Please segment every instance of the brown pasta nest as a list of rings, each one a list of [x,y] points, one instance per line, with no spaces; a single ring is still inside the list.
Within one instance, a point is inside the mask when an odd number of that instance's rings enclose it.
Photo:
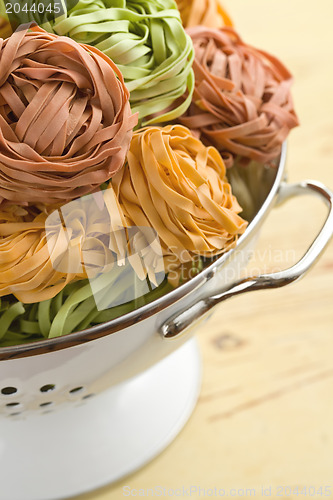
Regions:
[[[280,154],[281,146],[292,128],[299,124],[294,108],[291,94],[292,76],[284,65],[275,57],[263,51],[246,44],[232,28],[211,29],[203,27],[195,27],[188,30],[193,42],[195,50],[194,72],[196,80],[192,103],[186,114],[180,119],[181,123],[190,128],[206,143],[214,145],[223,154],[229,154],[229,166],[233,163],[233,159],[238,155],[263,163],[271,162]]]
[[[137,115],[132,115],[129,103],[129,95],[120,72],[112,61],[97,49],[77,43],[68,38],[48,33],[37,27],[32,30],[24,29],[18,30],[0,46],[0,202],[5,200],[16,204],[65,202],[93,191],[115,174],[123,165],[132,135],[132,130],[137,122]]]

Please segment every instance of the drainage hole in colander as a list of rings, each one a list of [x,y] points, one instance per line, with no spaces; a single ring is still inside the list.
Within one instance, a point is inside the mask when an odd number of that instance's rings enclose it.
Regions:
[[[45,407],[49,406],[53,404],[53,402],[43,402],[45,403],[41,403],[39,406],[43,408],[44,407]]]
[[[84,400],[90,398],[94,396],[94,394],[88,394],[84,396],[83,395],[82,400]]]
[[[52,391],[56,388],[55,384],[47,384],[45,385],[40,388],[40,393],[41,391],[43,393]]]
[[[18,406],[21,404],[18,402],[13,402],[6,404],[6,407],[10,407],[9,408]]]
[[[16,416],[21,415],[21,412],[15,412],[8,415],[11,417],[12,417]]]
[[[81,392],[84,391],[84,387],[82,386],[78,386],[80,387],[76,387],[70,390],[69,393],[72,394],[76,394]]]
[[[16,393],[17,392],[17,388],[8,386],[9,387],[5,387],[1,389],[1,393],[4,395],[11,395]]]

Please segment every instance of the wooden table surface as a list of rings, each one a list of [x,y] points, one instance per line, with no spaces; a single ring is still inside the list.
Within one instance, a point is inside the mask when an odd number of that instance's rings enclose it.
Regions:
[[[203,488],[222,488],[235,498],[254,497],[245,489],[255,488],[256,497],[262,497],[261,487],[269,488],[270,498],[287,498],[289,491],[283,487],[299,487],[289,498],[333,498],[333,240],[322,258],[303,280],[286,288],[240,296],[218,307],[211,319],[198,330],[204,369],[201,395],[192,417],[175,441],[157,458],[141,470],[116,484],[76,498],[83,500],[117,500],[123,497],[124,484],[137,489],[158,486],[169,488],[197,485]],[[307,0],[225,0],[225,4],[244,40],[277,55],[289,67],[295,78],[293,95],[301,126],[290,134],[288,157],[288,177],[291,182],[312,178],[333,187],[333,0],[319,0],[316,4]],[[263,231],[250,267],[266,272],[289,265],[303,253],[321,226],[326,210],[319,201],[310,197],[301,197],[273,211]],[[317,487],[315,497],[309,486]],[[204,498],[197,493],[190,498]]]

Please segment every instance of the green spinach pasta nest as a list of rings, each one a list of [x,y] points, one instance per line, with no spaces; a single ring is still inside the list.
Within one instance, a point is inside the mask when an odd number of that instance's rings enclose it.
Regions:
[[[138,294],[137,299],[131,300],[133,287],[143,288],[140,279],[133,280],[133,275],[129,271],[126,275],[120,272],[113,275],[113,279],[104,280],[104,276],[100,276],[98,280],[99,293],[109,295],[112,287],[113,298],[118,300],[118,305],[102,310],[97,309],[93,291],[88,280],[77,281],[69,284],[53,298],[48,300],[30,304],[26,304],[19,301],[12,295],[0,298],[0,347],[4,347],[66,335],[75,331],[80,331],[98,324],[104,323],[122,315],[130,312],[146,304],[171,291],[172,287],[166,279],[156,288],[145,294]]]
[[[79,42],[95,46],[111,58],[121,71],[130,94],[130,102],[133,113],[138,112],[141,125],[171,121],[182,115],[189,107],[194,86],[194,77],[192,69],[194,54],[192,42],[182,26],[180,15],[174,0],[80,0],[68,11],[63,0],[64,13],[52,20],[44,20],[42,26],[45,30],[61,35],[66,35]],[[187,96],[184,102],[179,99],[185,92]]]

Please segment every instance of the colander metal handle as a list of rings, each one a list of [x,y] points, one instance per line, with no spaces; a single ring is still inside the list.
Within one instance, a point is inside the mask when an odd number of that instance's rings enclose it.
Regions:
[[[303,194],[312,194],[317,195],[329,206],[329,211],[325,222],[316,238],[302,258],[298,262],[288,269],[278,272],[242,279],[227,288],[222,289],[217,293],[202,299],[188,307],[187,309],[179,313],[162,325],[160,332],[165,339],[173,339],[185,333],[190,326],[218,304],[229,298],[246,292],[271,288],[280,288],[298,280],[309,270],[319,257],[329,242],[333,234],[333,193],[321,183],[309,180],[294,184],[282,183],[279,189],[278,203],[283,202],[292,197]]]

